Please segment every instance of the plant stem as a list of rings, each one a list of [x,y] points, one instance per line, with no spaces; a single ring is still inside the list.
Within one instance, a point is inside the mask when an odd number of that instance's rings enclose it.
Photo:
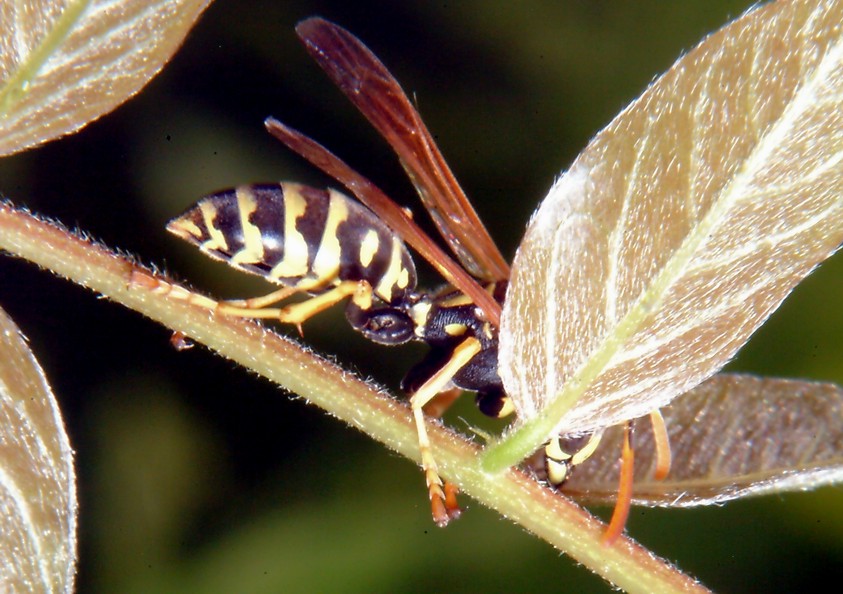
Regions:
[[[389,395],[295,343],[254,322],[217,315],[213,310],[185,297],[190,294],[170,280],[105,247],[3,202],[0,206],[0,248],[103,295],[201,343],[303,397],[403,455],[418,462],[418,441],[409,408]],[[609,547],[601,544],[602,523],[565,497],[543,487],[525,473],[512,469],[492,475],[480,467],[479,446],[437,423],[430,422],[430,436],[441,472],[475,500],[500,512],[624,590],[645,593],[706,592],[705,588],[625,536]]]

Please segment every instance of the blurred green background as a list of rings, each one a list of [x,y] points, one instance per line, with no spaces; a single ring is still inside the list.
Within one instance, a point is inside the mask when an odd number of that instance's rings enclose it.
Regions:
[[[591,137],[681,53],[748,7],[750,1],[471,1],[440,3],[220,0],[210,8],[171,63],[139,96],[78,134],[0,162],[0,193],[165,269],[220,298],[262,295],[267,286],[204,258],[163,231],[164,222],[203,194],[238,183],[290,179],[322,185],[331,183],[264,133],[262,119],[271,114],[311,135],[377,183],[399,202],[419,209],[413,191],[388,148],[300,48],[292,27],[299,19],[318,14],[344,25],[367,43],[415,97],[432,133],[505,254],[511,256],[529,217],[553,181]],[[80,492],[80,592],[502,592],[525,591],[611,592],[611,587],[519,528],[467,500],[464,518],[442,531],[431,524],[421,475],[415,466],[319,411],[199,347],[178,353],[168,343],[169,333],[143,318],[23,263],[4,257],[0,261],[0,301],[29,338],[56,391],[76,453]],[[843,493],[835,487],[811,493],[761,498],[700,510],[632,510],[629,533],[718,592],[789,592],[843,577]],[[735,370],[843,382],[843,260],[837,256],[804,283],[729,367]],[[385,351],[347,331],[340,309],[306,323],[306,342],[363,374],[393,388],[420,352],[414,348]],[[450,416],[456,426],[478,420],[469,397]]]

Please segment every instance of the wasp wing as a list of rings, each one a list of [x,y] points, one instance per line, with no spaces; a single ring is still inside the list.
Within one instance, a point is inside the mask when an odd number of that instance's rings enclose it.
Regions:
[[[473,276],[484,280],[503,280],[509,277],[509,267],[459,185],[418,113],[396,80],[372,52],[350,32],[321,18],[312,18],[299,23],[296,30],[309,52],[334,82],[384,137],[397,154],[441,234],[460,261]],[[377,207],[366,204],[379,214]]]
[[[364,204],[376,213],[394,231],[420,254],[450,283],[466,295],[485,312],[490,322],[497,327],[500,317],[500,306],[484,288],[450,257],[399,207],[371,182],[318,143],[272,118],[268,118],[265,123],[269,132],[289,148],[344,185]]]
[[[811,489],[843,480],[843,388],[830,384],[767,378],[734,374],[719,374],[662,408],[670,439],[673,459],[670,474],[662,481],[653,480],[656,458],[651,425],[645,417],[634,424],[635,468],[633,502],[640,505],[683,507],[713,504],[748,496]],[[618,481],[618,456],[623,431],[617,426],[605,432],[597,452],[574,470],[563,491],[585,502],[609,502],[615,499]]]

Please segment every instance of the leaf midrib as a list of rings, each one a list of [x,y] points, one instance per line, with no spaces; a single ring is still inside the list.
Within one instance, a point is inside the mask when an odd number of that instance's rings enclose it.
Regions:
[[[12,109],[26,94],[29,84],[36,76],[40,70],[56,49],[64,40],[90,4],[90,0],[76,0],[69,3],[60,17],[56,20],[54,25],[38,44],[20,64],[17,69],[0,91],[0,119],[4,118]]]

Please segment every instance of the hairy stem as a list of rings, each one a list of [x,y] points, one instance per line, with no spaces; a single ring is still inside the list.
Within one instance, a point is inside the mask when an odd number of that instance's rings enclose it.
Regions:
[[[418,445],[410,408],[389,395],[295,343],[254,322],[217,315],[207,307],[197,304],[201,299],[186,300],[187,291],[166,278],[101,245],[4,203],[0,205],[0,249],[32,262],[142,314],[201,343],[310,401],[403,455],[418,462]],[[628,538],[620,538],[612,547],[601,544],[602,523],[570,500],[539,485],[525,473],[512,469],[492,475],[480,467],[477,444],[432,421],[429,428],[434,452],[443,475],[455,483],[468,495],[536,534],[620,588],[630,592],[664,593],[706,591],[702,586]],[[424,494],[420,475],[419,497]]]

